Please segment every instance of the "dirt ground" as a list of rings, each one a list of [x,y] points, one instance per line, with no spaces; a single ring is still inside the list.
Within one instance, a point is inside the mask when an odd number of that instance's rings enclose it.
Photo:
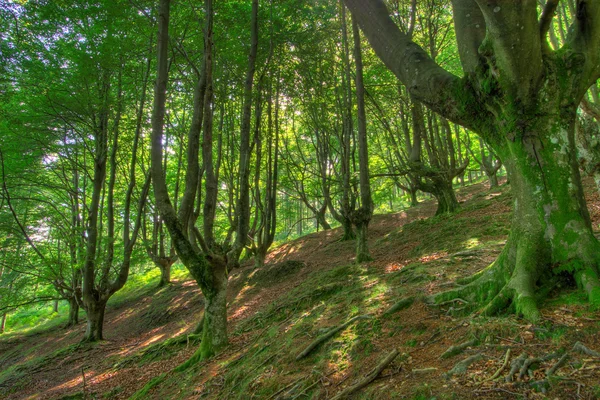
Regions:
[[[270,327],[258,330],[244,328],[255,318],[317,274],[335,270],[354,263],[354,242],[339,242],[340,229],[309,234],[271,251],[263,272],[247,265],[231,274],[229,300],[230,346],[215,358],[201,364],[191,377],[176,378],[171,371],[194,354],[196,345],[187,342],[168,356],[142,363],[135,361],[135,356],[170,338],[191,333],[200,317],[203,305],[202,295],[193,281],[174,281],[172,285],[159,291],[151,288],[137,302],[108,308],[105,325],[105,341],[94,345],[78,345],[85,329],[84,322],[73,328],[0,340],[0,370],[14,368],[11,378],[0,383],[0,398],[13,399],[128,398],[154,378],[166,373],[167,380],[142,398],[230,398],[223,382],[224,364],[247,356]],[[387,319],[371,334],[369,344],[351,364],[318,359],[322,367],[317,374],[310,358],[296,362],[292,354],[271,354],[271,358],[246,373],[258,376],[237,398],[329,398],[363,377],[394,348],[402,354],[355,398],[463,398],[600,399],[600,357],[572,353],[548,388],[535,388],[530,383],[543,380],[545,371],[557,363],[559,356],[538,362],[539,366],[532,375],[515,382],[505,382],[512,361],[521,355],[540,358],[572,347],[578,341],[593,350],[600,351],[600,316],[580,301],[573,290],[573,295],[543,305],[543,324],[535,326],[513,316],[483,319],[475,316],[460,316],[453,313],[460,303],[437,309],[418,302]],[[366,288],[387,279],[394,283],[389,290],[370,300],[369,306],[378,318],[401,296],[436,293],[445,289],[457,278],[471,275],[488,265],[499,255],[509,227],[511,203],[506,187],[497,192],[489,192],[485,183],[459,189],[458,195],[463,211],[449,217],[439,217],[431,224],[436,207],[432,200],[393,215],[376,215],[370,225],[369,244],[375,261],[363,265]],[[271,340],[290,341],[289,347],[297,351],[310,343],[316,334],[289,336],[292,326],[284,319]],[[600,198],[591,181],[585,180],[588,205],[596,230],[600,225]],[[466,342],[476,336],[478,342],[454,357],[439,357],[451,346]],[[343,309],[338,317],[324,318],[312,325],[314,333],[343,322]],[[463,374],[445,375],[460,361],[471,356],[480,356]],[[303,393],[293,393],[285,397],[298,381],[310,383]],[[277,385],[270,396],[261,396],[261,382]],[[281,271],[280,265],[296,266],[293,271]],[[403,273],[411,268],[419,273]]]

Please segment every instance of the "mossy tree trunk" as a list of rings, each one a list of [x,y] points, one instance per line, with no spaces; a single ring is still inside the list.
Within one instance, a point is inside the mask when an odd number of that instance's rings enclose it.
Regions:
[[[539,321],[538,301],[553,287],[559,277],[571,278],[587,293],[592,304],[600,306],[600,285],[598,281],[598,267],[600,263],[600,245],[593,234],[589,214],[585,203],[577,161],[573,134],[575,115],[574,110],[566,118],[558,119],[547,115],[531,122],[525,130],[528,134],[516,141],[508,141],[497,149],[504,159],[511,183],[514,200],[514,211],[511,232],[506,246],[497,261],[477,276],[465,287],[438,295],[436,301],[444,301],[460,296],[487,304],[483,310],[484,314],[493,314],[512,304],[516,312],[533,321]]]
[[[73,297],[68,299],[69,310],[68,317],[68,321],[66,327],[71,327],[77,325],[79,321],[79,304],[74,295]]]
[[[213,356],[228,344],[227,325],[227,276],[225,266],[213,269],[213,289],[207,293],[206,297],[201,344],[197,354],[203,359]]]
[[[394,24],[383,1],[344,0],[357,18],[377,54],[405,85],[413,96],[441,115],[476,132],[496,153],[504,163],[513,190],[514,210],[511,232],[503,252],[493,264],[478,274],[463,281],[465,286],[433,296],[432,301],[441,302],[459,297],[483,306],[483,314],[492,314],[509,307],[533,322],[540,320],[539,302],[558,279],[563,278],[577,283],[595,306],[600,305],[600,245],[593,234],[578,170],[574,136],[577,108],[587,89],[600,78],[600,2],[593,0],[578,0],[568,38],[561,49],[552,52],[546,39],[558,2],[547,2],[540,17],[537,2],[516,2],[510,6],[498,0],[453,0],[453,14],[461,62],[466,75],[461,79],[444,70]]]
[[[87,320],[86,331],[84,337],[83,342],[94,342],[98,341],[103,340],[103,324],[105,313],[106,305],[106,301],[102,299],[98,299],[98,300],[94,302],[90,302],[86,309]]]

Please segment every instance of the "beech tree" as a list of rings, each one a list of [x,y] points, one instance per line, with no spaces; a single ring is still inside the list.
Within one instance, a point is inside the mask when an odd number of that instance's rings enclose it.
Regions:
[[[213,135],[214,91],[213,85],[214,55],[213,22],[215,13],[212,0],[205,0],[203,65],[196,82],[192,120],[186,140],[187,150],[187,164],[185,174],[185,187],[178,211],[173,207],[167,187],[163,162],[163,137],[166,107],[166,97],[168,78],[168,64],[170,0],[161,0],[159,8],[157,71],[152,122],[151,172],[154,185],[154,195],[157,209],[169,232],[173,246],[179,257],[201,289],[205,299],[204,316],[201,326],[202,338],[200,348],[185,366],[191,365],[195,361],[212,356],[228,344],[227,325],[227,293],[228,271],[236,267],[247,242],[250,214],[250,189],[249,184],[251,156],[250,142],[254,79],[258,46],[258,0],[252,0],[251,23],[251,38],[243,97],[238,165],[237,199],[230,230],[222,244],[215,235],[215,219],[218,205],[219,175],[221,159],[221,152],[213,159]],[[200,215],[200,204],[202,204],[202,232],[195,224]],[[201,153],[202,169],[198,161]],[[237,235],[232,239],[233,230]],[[230,195],[230,204],[234,201]]]
[[[578,107],[586,92],[600,78],[600,1],[578,0],[568,37],[562,47],[553,51],[546,39],[559,1],[547,1],[542,13],[538,17],[538,2],[534,0],[511,1],[491,0],[452,0],[453,16],[464,78],[456,76],[439,66],[393,22],[383,0],[344,0],[356,18],[378,56],[406,87],[411,95],[442,116],[475,132],[491,147],[505,165],[514,198],[514,212],[511,230],[506,246],[496,261],[486,269],[463,282],[464,286],[432,297],[437,303],[459,297],[482,305],[484,314],[494,314],[512,305],[514,310],[533,322],[541,319],[538,303],[561,276],[574,279],[587,294],[591,303],[600,305],[600,244],[593,234],[578,167],[574,136]]]

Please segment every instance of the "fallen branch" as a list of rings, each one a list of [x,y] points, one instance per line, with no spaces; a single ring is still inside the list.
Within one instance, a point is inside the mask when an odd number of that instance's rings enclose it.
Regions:
[[[454,346],[452,346],[445,351],[439,358],[444,359],[452,357],[461,353],[467,348],[473,346],[477,343],[477,340],[473,339],[458,345]]]
[[[354,317],[349,320],[343,324],[331,329],[324,334],[320,336],[306,347],[296,358],[296,362],[297,361],[305,357],[313,351],[317,347],[324,342],[328,340],[334,336],[339,332],[343,330],[357,321],[363,319],[369,319],[373,317],[368,314]]]
[[[339,400],[344,398],[352,394],[361,389],[369,384],[378,377],[381,373],[399,354],[398,349],[395,349],[387,355],[384,360],[379,363],[367,376],[355,384],[345,389],[331,399],[332,400]]]

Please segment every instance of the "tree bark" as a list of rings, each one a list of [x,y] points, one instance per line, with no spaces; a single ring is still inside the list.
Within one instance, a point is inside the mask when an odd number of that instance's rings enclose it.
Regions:
[[[103,324],[105,313],[106,301],[102,300],[98,300],[88,304],[86,309],[87,321],[86,330],[83,341],[86,342],[94,342],[98,341],[103,340]]]
[[[372,217],[374,207],[371,192],[369,173],[369,165],[367,127],[365,104],[365,94],[361,48],[361,39],[358,25],[354,17],[352,17],[352,25],[354,44],[354,54],[356,69],[355,81],[356,87],[358,129],[359,175],[360,198],[361,202],[360,207],[351,214],[353,222],[357,229],[357,239],[356,262],[359,263],[372,261],[368,246],[368,229],[369,223]]]
[[[515,199],[512,226],[506,247],[493,265],[463,282],[467,286],[432,296],[437,304],[457,297],[484,305],[483,314],[494,314],[512,304],[515,311],[536,323],[541,317],[537,304],[560,278],[574,280],[587,294],[591,305],[600,305],[600,244],[593,234],[577,165],[574,136],[577,108],[586,91],[600,76],[600,1],[577,0],[573,25],[562,49],[551,54],[546,42],[546,20],[538,21],[536,1],[526,1],[508,7],[499,0],[475,0],[455,1],[454,18],[458,23],[472,17],[486,26],[486,36],[480,46],[481,32],[471,29],[457,30],[461,57],[467,76],[461,80],[441,68],[415,43],[393,23],[383,0],[345,0],[378,55],[415,97],[443,116],[476,132],[498,155],[505,165]]]
[[[79,321],[79,304],[74,295],[73,297],[68,299],[69,311],[68,317],[68,321],[66,327],[71,327],[77,325]]]
[[[486,303],[483,314],[492,315],[513,304],[516,311],[530,321],[539,321],[541,317],[537,304],[555,285],[559,277],[572,277],[587,294],[591,304],[600,306],[600,283],[598,279],[598,267],[600,263],[600,245],[593,234],[590,218],[585,202],[576,157],[574,138],[575,113],[565,118],[548,117],[537,118],[524,129],[529,132],[555,132],[549,139],[541,135],[527,136],[515,142],[509,141],[497,147],[498,154],[504,159],[514,198],[514,210],[511,231],[507,244],[500,256],[492,266],[467,281],[465,287],[436,296],[435,302],[443,302],[457,297]]]
[[[0,334],[3,334],[5,331],[6,324],[8,315],[5,311],[5,313],[3,313],[1,318],[0,321]]]

